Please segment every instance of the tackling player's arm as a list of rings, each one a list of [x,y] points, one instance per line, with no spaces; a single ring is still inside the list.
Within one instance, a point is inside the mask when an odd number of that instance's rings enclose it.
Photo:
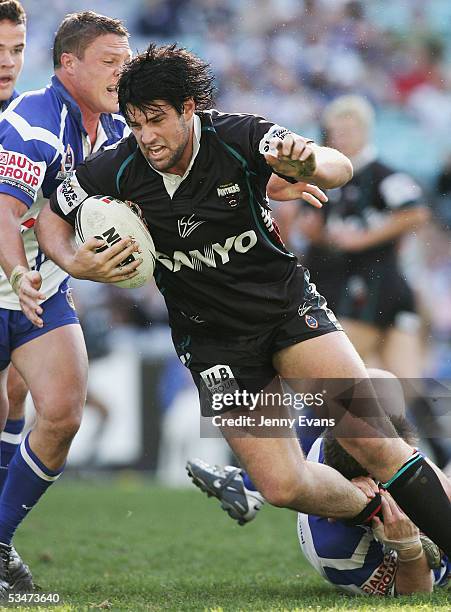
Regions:
[[[30,321],[40,328],[44,325],[41,317],[42,309],[38,302],[45,300],[46,296],[39,291],[41,284],[41,275],[36,271],[30,271],[20,230],[20,219],[27,211],[27,206],[17,198],[4,193],[0,193],[0,265],[10,282],[13,289],[20,299],[21,308]]]

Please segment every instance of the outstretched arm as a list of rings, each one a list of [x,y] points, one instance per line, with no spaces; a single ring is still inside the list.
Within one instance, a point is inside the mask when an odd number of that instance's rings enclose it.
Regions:
[[[353,172],[352,165],[348,158],[335,149],[319,146],[297,134],[287,134],[283,140],[276,137],[270,140],[270,152],[265,155],[266,161],[276,173],[292,178],[299,182],[306,183],[311,183],[323,189],[329,189],[341,186],[351,179]],[[298,184],[291,184],[276,176],[272,176],[268,184],[268,196],[276,200],[301,199],[305,186]]]

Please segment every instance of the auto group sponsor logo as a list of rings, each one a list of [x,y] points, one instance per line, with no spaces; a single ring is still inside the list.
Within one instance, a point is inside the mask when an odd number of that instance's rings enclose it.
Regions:
[[[393,588],[397,565],[396,553],[390,551],[389,553],[385,554],[382,562],[365,582],[361,586],[362,591],[368,594],[388,595]]]
[[[17,188],[24,192],[30,197],[34,199],[41,184],[44,178],[46,166],[46,162],[37,162],[31,159],[24,154],[20,153],[2,150],[0,153],[0,182]]]

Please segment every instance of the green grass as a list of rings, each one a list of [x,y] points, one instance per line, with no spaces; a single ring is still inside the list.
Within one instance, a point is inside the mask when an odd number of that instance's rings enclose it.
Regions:
[[[220,510],[216,500],[208,500],[196,490],[166,490],[129,475],[113,482],[87,483],[66,480],[53,487],[22,526],[15,538],[16,547],[32,568],[36,582],[47,592],[59,592],[65,604],[57,609],[65,612],[90,609],[137,610],[196,610],[232,611],[241,610],[376,610],[451,610],[449,591],[423,597],[401,598],[389,601],[382,598],[358,598],[339,594],[311,569],[304,560],[298,546],[294,513],[265,506],[254,523],[241,528]]]

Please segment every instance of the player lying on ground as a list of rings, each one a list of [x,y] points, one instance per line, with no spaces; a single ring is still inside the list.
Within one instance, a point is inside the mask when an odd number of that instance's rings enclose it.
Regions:
[[[298,537],[301,548],[307,560],[318,573],[335,586],[353,593],[383,595],[407,594],[432,591],[433,586],[445,586],[451,573],[451,563],[429,539],[420,535],[417,528],[400,509],[388,493],[384,492],[382,498],[381,520],[377,517],[373,520],[372,527],[352,526],[310,514],[298,513]],[[216,497],[230,516],[242,525],[254,519],[264,500],[244,471],[232,466],[219,467],[209,465],[201,460],[195,459],[187,462],[187,469],[194,483],[210,496]],[[307,455],[307,460],[331,466],[358,485],[371,499],[378,491],[378,487],[363,468],[348,454],[334,438],[325,436],[315,439]],[[411,428],[403,419],[395,420],[397,432],[405,439],[414,444]]]
[[[67,273],[45,258],[37,243],[33,228],[45,200],[87,154],[118,141],[126,128],[123,118],[115,114],[118,109],[116,86],[120,67],[131,56],[127,32],[120,21],[89,12],[68,15],[59,28],[54,41],[54,59],[55,75],[50,86],[42,90],[21,95],[11,103],[0,120],[0,140],[3,150],[0,171],[0,388],[3,398],[0,403],[3,409],[8,406],[5,395],[9,363],[13,363],[31,391],[37,415],[36,423],[10,462],[7,476],[0,498],[0,599],[9,589],[32,590],[30,573],[20,564],[21,575],[12,570],[15,552],[10,546],[15,530],[46,490],[62,473],[71,442],[79,427],[86,395],[87,363],[85,345],[67,283]],[[22,314],[18,294],[32,288],[43,302],[29,320]],[[26,572],[27,583],[22,580]]]
[[[183,48],[151,46],[127,65],[118,81],[119,106],[133,132],[131,136],[80,165],[51,198],[51,204],[42,211],[37,230],[42,250],[72,276],[110,283],[113,273],[128,279],[136,273],[131,264],[120,267],[94,250],[100,244],[94,240],[77,249],[74,243],[74,224],[78,207],[88,195],[104,194],[138,203],[153,235],[158,260],[154,277],[167,303],[175,348],[199,388],[202,413],[211,415],[217,377],[228,380],[240,403],[244,391],[280,390],[280,377],[293,380],[344,379],[357,381],[365,404],[355,397],[332,400],[330,409],[340,415],[342,445],[381,482],[415,523],[447,552],[451,551],[451,505],[437,476],[420,454],[398,437],[386,420],[362,361],[294,255],[282,243],[266,202],[266,187],[273,171],[293,181],[304,181],[328,188],[343,184],[352,176],[350,161],[335,150],[315,145],[309,140],[261,118],[244,114],[226,114],[212,109],[212,77],[208,65]],[[365,494],[329,466],[305,461],[296,439],[285,437],[265,437],[250,427],[224,426],[221,431],[262,494],[271,504],[327,517],[346,518],[359,524],[378,510],[380,498],[368,502]],[[39,306],[39,294],[22,285],[21,298],[25,314],[33,319]],[[362,408],[386,426],[382,436],[359,415]],[[260,415],[271,417],[272,406],[259,406]]]

